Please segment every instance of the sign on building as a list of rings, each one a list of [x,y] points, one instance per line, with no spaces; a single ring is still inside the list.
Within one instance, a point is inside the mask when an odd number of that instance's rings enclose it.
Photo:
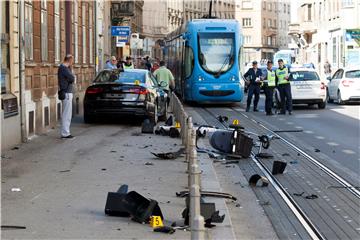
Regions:
[[[128,39],[127,37],[125,41],[122,37],[117,36],[116,39],[116,47],[124,47],[125,46]]]
[[[111,29],[111,35],[114,36],[124,37],[128,38],[130,35],[130,27],[128,26],[112,26]]]
[[[135,11],[134,5],[134,1],[121,1],[123,2],[113,3],[112,2],[111,9],[111,15],[112,19],[117,18],[122,18],[128,16],[134,16],[134,9]]]

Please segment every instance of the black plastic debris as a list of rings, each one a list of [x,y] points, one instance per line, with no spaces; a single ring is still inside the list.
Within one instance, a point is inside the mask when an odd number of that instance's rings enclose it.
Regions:
[[[283,153],[282,156],[290,156],[290,154],[288,153]]]
[[[315,151],[316,152],[320,152],[320,150],[316,148]]]
[[[169,136],[172,138],[178,138],[180,137],[180,133],[178,129],[174,127],[171,127],[169,131]]]
[[[163,226],[161,227],[157,227],[152,230],[155,232],[160,232],[165,233],[172,234],[176,231],[173,227],[167,226]]]
[[[153,165],[155,164],[151,162],[147,162],[143,164],[149,166],[151,165]]]
[[[219,192],[207,191],[200,191],[201,197],[212,197],[225,198],[230,199],[234,201],[238,200],[237,199],[236,197],[228,193]],[[181,192],[176,192],[176,196],[179,197],[188,197],[189,193],[189,191],[179,191]]]
[[[264,187],[268,186],[269,185],[269,181],[266,177],[262,176],[259,175],[259,174],[256,174],[252,175],[249,179],[249,185],[253,187],[257,186]]]
[[[105,214],[111,216],[129,217],[130,215],[123,206],[122,203],[122,199],[124,198],[128,191],[128,185],[122,185],[118,190],[117,192],[108,192],[107,201],[106,199]]]
[[[149,120],[150,119],[145,119],[142,124],[141,133],[148,133],[152,134],[154,131],[154,129],[155,123]]]
[[[16,146],[12,148],[10,149],[12,150],[18,150],[20,148]]]
[[[105,208],[105,214],[112,216],[116,216],[127,217],[131,216],[134,221],[141,223],[149,223],[150,216],[160,216],[163,221],[163,216],[160,208],[156,200],[146,198],[135,191],[128,192],[128,185],[122,185],[116,193],[112,192],[109,192],[108,195]]]
[[[223,222],[225,218],[225,214],[221,216],[219,215],[219,211],[216,211],[215,203],[207,203],[202,199],[201,198],[200,207],[200,214],[204,217],[205,223],[205,227],[212,228],[210,227],[216,226],[212,224],[212,222],[217,223],[221,223]],[[188,196],[186,199],[186,207],[182,213],[182,217],[186,220],[184,222],[185,225],[189,225],[189,210],[190,200]]]
[[[169,116],[167,120],[165,122],[165,126],[173,126],[173,116]]]
[[[1,230],[5,230],[16,229],[26,229],[26,226],[11,225],[1,225]]]
[[[282,174],[284,171],[286,167],[287,163],[288,162],[278,161],[274,161],[273,163],[272,174],[274,175],[278,174]]]
[[[166,160],[175,159],[179,157],[179,156],[185,152],[185,148],[180,148],[178,151],[174,152],[158,153],[151,152],[153,155],[161,159]]]
[[[219,115],[217,118],[217,120],[221,123],[228,122],[229,118],[226,116]]]
[[[305,199],[317,199],[318,197],[318,196],[314,194],[310,194],[312,195],[305,196]]]
[[[257,153],[255,156],[258,158],[269,159],[275,157],[273,155],[268,153],[260,152],[261,153]]]
[[[298,164],[298,161],[297,160],[293,160],[293,161],[288,162],[291,164]]]
[[[302,192],[300,193],[293,193],[294,196],[301,196],[306,192]]]

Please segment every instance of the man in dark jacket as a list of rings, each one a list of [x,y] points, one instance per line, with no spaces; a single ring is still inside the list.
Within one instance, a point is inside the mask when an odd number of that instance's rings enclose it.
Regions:
[[[71,67],[73,63],[73,56],[69,54],[65,56],[64,61],[59,67],[58,72],[58,79],[59,91],[62,91],[66,97],[62,101],[63,110],[62,114],[61,131],[61,138],[65,139],[69,139],[74,138],[70,132],[70,127],[72,116],[72,110],[73,88],[73,84],[75,80],[75,77],[71,70]]]
[[[249,111],[252,99],[252,96],[255,94],[253,110],[255,111],[253,112],[258,112],[257,107],[259,100],[261,81],[262,73],[260,69],[257,68],[257,61],[253,61],[252,66],[254,67],[250,69],[245,73],[244,77],[246,80],[247,85],[248,83],[248,94],[246,112],[248,112]]]

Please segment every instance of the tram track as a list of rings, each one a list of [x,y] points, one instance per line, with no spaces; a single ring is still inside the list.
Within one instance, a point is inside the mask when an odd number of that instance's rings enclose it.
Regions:
[[[303,209],[304,203],[295,200],[292,195],[286,187],[284,187],[280,180],[276,177],[272,175],[269,164],[256,157],[254,152],[252,152],[251,157],[252,160],[261,171],[268,179],[287,206],[289,207],[291,211],[301,224],[312,239],[325,239],[329,238],[328,231],[326,235],[322,233],[324,228],[329,229],[338,223],[334,221],[327,222],[326,220],[322,223],[315,223],[311,218],[315,216],[311,212],[309,217],[309,211],[316,211],[316,206],[307,207],[306,211]],[[353,197],[346,196],[340,196],[341,192],[334,197],[339,202],[346,202],[350,197],[354,203],[346,212],[350,213],[352,208],[355,212],[359,202],[353,199],[354,197],[358,200],[360,196],[359,190],[354,186],[333,171],[325,166],[318,160],[306,153],[306,151],[300,148],[279,134],[271,130],[262,123],[251,118],[247,115],[233,108],[227,109],[223,112],[219,112],[215,113],[206,108],[202,108],[206,113],[212,117],[212,119],[205,119],[211,125],[215,124],[218,127],[228,127],[223,123],[218,121],[217,116],[220,115],[226,115],[232,113],[239,114],[250,121],[258,127],[259,127],[264,131],[278,137],[282,144],[299,154],[311,164],[325,173],[326,176],[330,178],[348,191]],[[320,215],[331,219],[331,213],[328,207],[323,207],[318,210]],[[350,239],[360,233],[355,231],[352,235],[346,233],[337,235],[331,238],[348,238]],[[358,230],[356,223],[350,227]],[[323,183],[320,178],[317,182]],[[341,229],[349,229],[348,227],[344,227]]]

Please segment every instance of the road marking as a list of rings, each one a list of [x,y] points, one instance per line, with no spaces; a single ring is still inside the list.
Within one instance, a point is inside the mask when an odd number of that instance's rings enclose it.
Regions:
[[[291,125],[295,124],[292,122],[286,122],[286,124]]]
[[[355,152],[351,150],[347,149],[344,149],[341,151],[347,154],[355,154]]]
[[[296,129],[303,129],[303,127],[299,126],[295,126]]]
[[[315,132],[308,130],[304,131],[304,132],[309,134],[313,134]]]
[[[328,145],[333,146],[339,146],[339,144],[334,142],[327,142]]]
[[[316,138],[322,140],[326,138],[322,136],[316,136]]]

